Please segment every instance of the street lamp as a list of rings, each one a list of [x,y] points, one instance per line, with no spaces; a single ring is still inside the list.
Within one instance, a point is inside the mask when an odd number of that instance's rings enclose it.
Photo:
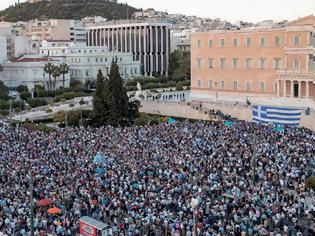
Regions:
[[[197,198],[192,198],[191,201],[191,206],[193,210],[193,234],[191,235],[196,236],[197,236],[196,223],[195,209],[197,208],[198,204],[199,203]]]
[[[219,83],[215,82],[216,94],[216,100],[218,100],[218,84]]]
[[[30,193],[30,216],[31,232],[31,236],[34,236],[34,220],[33,203],[33,182],[32,171],[31,167],[29,173],[29,177]]]
[[[84,126],[83,125],[83,120],[82,107],[85,103],[84,99],[82,98],[79,103],[80,105],[80,117],[81,115],[80,122],[80,127]]]

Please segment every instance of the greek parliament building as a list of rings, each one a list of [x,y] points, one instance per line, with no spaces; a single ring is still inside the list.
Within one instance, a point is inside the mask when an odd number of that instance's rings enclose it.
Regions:
[[[308,16],[291,22],[287,22],[282,26],[263,28],[252,28],[237,30],[217,31],[194,33],[191,38],[191,64],[192,82],[191,80],[192,97],[207,98],[211,98],[221,96],[245,97],[249,96],[282,97],[315,99],[315,16]]]
[[[110,51],[117,51],[121,52],[132,53],[135,60],[140,60],[141,64],[141,74],[147,76],[151,76],[155,74],[167,75],[168,71],[169,62],[170,40],[169,25],[164,23],[128,21],[114,21],[109,24],[98,26],[89,27],[87,34],[87,46],[102,46],[107,45]]]

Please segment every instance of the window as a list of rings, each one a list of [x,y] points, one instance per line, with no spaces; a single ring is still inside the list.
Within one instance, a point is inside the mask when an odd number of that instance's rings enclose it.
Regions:
[[[251,69],[252,67],[252,59],[251,58],[247,58],[246,61],[246,69]]]
[[[98,58],[95,59],[96,63],[98,63]]]
[[[233,69],[238,69],[238,65],[239,59],[237,58],[233,58]]]
[[[260,45],[261,47],[265,47],[266,45],[266,39],[265,38],[261,38],[260,41]]]
[[[85,76],[89,76],[89,70],[86,70],[85,74],[87,75]]]
[[[209,39],[208,42],[208,46],[209,48],[212,47],[212,40]]]
[[[294,37],[294,45],[296,46],[300,46],[300,36],[298,35]]]
[[[201,48],[201,40],[198,40],[197,44],[198,48]]]
[[[234,38],[233,41],[233,46],[236,47],[238,46],[238,39]]]
[[[213,67],[213,58],[208,58],[208,65],[209,69],[212,69]]]
[[[251,90],[251,82],[250,81],[246,81],[246,90],[249,91]]]
[[[298,59],[293,59],[293,69],[295,70],[299,70],[300,68],[300,60]]]
[[[281,41],[279,36],[276,36],[275,39],[275,46],[278,47],[280,46]]]
[[[199,81],[198,79],[198,88],[201,88],[201,84],[202,84],[200,79]]]
[[[233,89],[236,90],[238,89],[238,82],[237,81],[233,81]]]
[[[225,58],[221,58],[220,61],[220,68],[223,69],[225,68],[225,64],[226,60]]]
[[[266,69],[266,59],[264,58],[260,58],[259,63],[259,68],[262,69]]]
[[[224,81],[221,81],[221,83],[220,81],[221,89],[224,89],[224,85],[225,85]]]
[[[225,39],[222,39],[221,38],[220,43],[221,48],[225,47]]]
[[[280,69],[281,62],[281,58],[275,58],[274,61],[274,69]]]
[[[208,88],[212,88],[212,80],[208,80]]]
[[[251,47],[252,46],[252,42],[251,38],[247,38],[246,41],[246,45],[247,47]]]
[[[202,65],[202,59],[201,58],[197,58],[197,68],[200,69],[201,69]]]
[[[265,91],[265,83],[264,82],[260,82],[260,91],[263,92]]]

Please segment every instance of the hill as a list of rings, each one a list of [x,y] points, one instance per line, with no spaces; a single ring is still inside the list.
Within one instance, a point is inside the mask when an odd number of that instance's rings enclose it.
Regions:
[[[81,19],[87,16],[101,16],[110,20],[113,19],[125,19],[131,16],[133,12],[137,11],[137,9],[128,5],[116,2],[117,0],[55,0],[46,1],[48,0],[44,0],[39,2],[33,3],[26,2],[12,6],[0,12],[0,19],[11,22],[22,21],[27,21],[33,19],[38,19],[42,20],[49,19]]]

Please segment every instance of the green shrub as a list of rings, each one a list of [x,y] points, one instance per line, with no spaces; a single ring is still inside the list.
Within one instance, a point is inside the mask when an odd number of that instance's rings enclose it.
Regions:
[[[55,104],[56,103],[61,102],[62,98],[63,100],[62,95],[60,95],[56,96],[53,100]]]
[[[67,100],[69,100],[75,98],[75,94],[76,96],[75,92],[67,92],[63,94],[62,97],[63,98]]]
[[[46,113],[53,113],[53,110],[49,108],[47,110],[46,108]]]
[[[8,110],[10,107],[9,101],[5,100],[0,100],[0,110]]]
[[[40,98],[35,98],[33,99],[29,98],[28,100],[27,98],[27,103],[33,108],[41,106],[43,106],[47,105],[47,103],[44,99]]]
[[[16,89],[19,93],[28,93],[29,91],[27,86],[23,85],[19,85]]]
[[[314,176],[310,176],[312,177],[307,178],[305,182],[305,186],[307,189],[311,189],[315,190],[315,178]]]
[[[140,118],[136,118],[134,122],[134,125],[137,126],[145,126],[147,124],[147,120],[143,118],[139,117]]]
[[[8,116],[9,115],[9,111],[7,110],[1,110],[0,113],[1,116]]]
[[[22,100],[26,100],[31,97],[31,94],[28,92],[22,92],[21,94],[20,92],[20,97]]]
[[[176,91],[182,91],[183,90],[183,86],[181,82],[178,82],[176,85]]]

